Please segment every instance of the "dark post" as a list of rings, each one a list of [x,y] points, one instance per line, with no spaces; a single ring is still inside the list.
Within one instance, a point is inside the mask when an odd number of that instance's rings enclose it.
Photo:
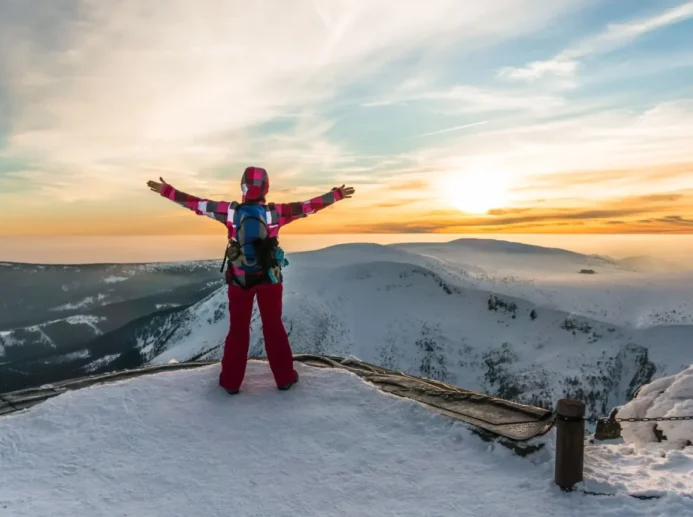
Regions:
[[[564,490],[571,491],[575,485],[583,480],[584,448],[584,440],[585,424],[584,419],[585,407],[583,402],[572,400],[563,399],[558,401],[556,425],[557,432],[556,443],[555,474],[555,483]]]

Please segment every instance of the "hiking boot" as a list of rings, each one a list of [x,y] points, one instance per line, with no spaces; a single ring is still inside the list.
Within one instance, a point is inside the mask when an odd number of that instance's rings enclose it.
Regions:
[[[224,387],[222,383],[222,377],[220,373],[219,378],[219,385],[230,395],[234,395],[238,394],[240,390],[239,389],[235,390],[230,390]]]
[[[295,375],[295,380],[288,384],[282,386],[278,386],[278,390],[284,391],[289,390],[293,385],[297,383],[299,379],[299,375],[298,372],[294,371]]]

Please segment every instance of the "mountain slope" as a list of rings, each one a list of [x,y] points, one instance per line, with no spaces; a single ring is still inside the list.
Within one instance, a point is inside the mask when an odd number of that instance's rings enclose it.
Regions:
[[[629,399],[635,388],[653,378],[676,373],[692,363],[691,330],[693,276],[688,273],[645,274],[625,269],[616,261],[564,251],[495,241],[468,239],[445,244],[343,245],[291,255],[284,288],[284,317],[294,351],[320,354],[353,355],[366,361],[536,405],[551,406],[560,396],[574,396],[587,400],[590,412],[602,414]],[[105,328],[117,315],[83,326],[84,339],[75,334],[72,345],[55,348],[39,341],[43,355],[13,363],[1,373],[2,381],[25,387],[30,381],[51,382],[69,376],[138,366],[150,362],[220,358],[229,323],[225,286],[219,289],[217,263],[209,263],[200,269],[200,278],[216,277],[218,283],[197,284],[184,265],[141,266],[139,284],[156,285],[167,270],[184,290],[177,307],[144,297],[105,306],[103,311],[118,306],[127,314],[116,328]],[[256,310],[252,321],[251,357],[264,357],[261,323]],[[590,276],[578,273],[587,266],[596,272]],[[98,307],[86,316],[102,317]],[[149,309],[125,309],[140,303]],[[20,350],[11,343],[4,350]],[[26,373],[41,372],[39,376],[26,377]],[[55,343],[56,335],[44,332]]]
[[[184,293],[202,287],[209,282],[219,282],[219,261],[201,261],[185,263],[132,264],[41,265],[0,262],[0,284],[3,288],[0,304],[0,331],[36,325],[70,316],[97,313],[101,310],[100,316],[112,316],[103,312],[104,307],[115,307],[115,315],[130,305],[146,298],[148,308],[154,309],[157,303],[172,303],[171,298],[184,297]],[[166,297],[170,292],[175,295]]]
[[[480,289],[471,282],[454,282],[454,272],[446,272],[439,261],[426,265],[428,258],[392,247],[358,245],[337,247],[294,257],[291,268],[287,269],[283,316],[295,353],[353,355],[365,361],[535,405],[552,406],[558,397],[575,396],[587,401],[590,412],[602,414],[629,399],[635,389],[652,378],[673,373],[693,362],[693,350],[690,346],[690,327],[652,327],[644,329],[629,328],[539,305],[522,299]],[[151,349],[153,363],[181,360],[220,358],[228,324],[226,294],[223,288],[187,310],[181,320],[186,322],[173,332],[162,350]],[[252,320],[251,357],[264,357],[261,323],[256,309]]]
[[[160,333],[158,326],[163,325],[169,312],[177,308],[182,309],[202,299],[222,284],[217,262],[202,262],[155,264],[103,264],[66,266],[0,263],[0,283],[2,290],[0,301],[0,391],[9,391],[47,382],[52,382],[101,370],[125,354],[127,364],[142,364],[140,352],[130,353],[138,343]]]

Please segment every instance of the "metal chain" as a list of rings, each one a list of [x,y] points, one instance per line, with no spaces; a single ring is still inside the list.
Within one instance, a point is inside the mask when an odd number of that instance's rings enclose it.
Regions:
[[[667,421],[682,421],[693,420],[693,415],[688,416],[657,417],[629,418],[623,418],[597,417],[593,416],[585,419],[585,421],[590,423],[605,422],[644,422]]]
[[[612,420],[619,422],[639,422],[662,421],[674,421],[693,420],[693,416],[674,416],[672,417],[654,417],[632,418],[615,418]]]

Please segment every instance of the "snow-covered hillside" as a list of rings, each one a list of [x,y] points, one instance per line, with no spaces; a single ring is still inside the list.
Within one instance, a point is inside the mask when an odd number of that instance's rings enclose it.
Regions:
[[[649,380],[677,373],[693,362],[692,302],[693,272],[644,272],[610,258],[494,240],[469,239],[440,244],[403,244],[393,245],[351,244],[291,255],[285,283],[284,314],[294,351],[320,354],[353,355],[365,361],[512,399],[552,407],[557,398],[570,395],[586,400],[590,413],[603,414],[628,400],[635,389]],[[17,265],[2,268],[17,290],[24,284],[23,298],[35,308],[20,314],[48,314],[40,323],[0,332],[0,381],[25,388],[29,373],[44,382],[169,360],[220,359],[228,324],[226,290],[221,285],[217,262],[182,264],[23,267],[33,269],[28,278]],[[258,312],[254,314],[251,356],[265,356]],[[58,298],[42,299],[40,290],[31,291],[32,284],[55,285]],[[99,300],[99,293],[120,296],[124,301]],[[29,363],[22,353],[41,359]],[[101,307],[85,306],[87,298]],[[60,285],[76,286],[64,293]]]
[[[584,516],[607,515],[616,517],[681,516],[693,514],[692,454],[684,450],[670,456],[655,450],[634,450],[628,445],[590,446],[586,450],[586,482],[573,493],[562,493],[553,483],[553,432],[541,439],[547,446],[524,459],[504,447],[484,442],[461,423],[430,412],[415,402],[383,394],[351,373],[300,366],[301,382],[287,393],[276,390],[267,364],[250,363],[244,395],[231,398],[217,386],[218,365],[193,370],[163,373],[62,394],[22,413],[0,419],[0,515],[98,517],[167,515],[172,516],[388,516],[489,517]],[[643,487],[636,463],[656,465]],[[653,495],[661,498],[644,502],[629,495]],[[585,495],[585,491],[608,493],[609,497]]]
[[[614,261],[562,251],[495,241],[473,240],[439,244],[383,246],[375,245],[345,245],[294,255],[286,273],[284,318],[295,352],[355,356],[365,361],[520,401],[552,407],[558,397],[573,396],[586,400],[590,413],[603,414],[629,399],[635,389],[654,378],[679,372],[693,362],[693,326],[683,324],[691,319],[690,295],[693,277],[682,273],[668,285],[664,277],[627,270]],[[142,348],[154,363],[180,360],[220,358],[228,324],[226,289],[221,289],[177,316],[176,328],[166,341],[142,342]],[[258,357],[265,355],[258,312],[254,314],[250,355]],[[642,314],[662,314],[669,311],[677,324],[643,326]],[[596,272],[590,275],[578,273],[587,268]]]
[[[553,307],[570,313],[628,327],[645,328],[656,325],[693,324],[693,298],[690,294],[693,283],[693,271],[666,269],[666,262],[656,261],[660,268],[653,272],[652,260],[648,263],[643,257],[621,261],[596,255],[583,255],[569,251],[494,240],[465,239],[441,244],[404,244],[397,248],[426,256],[428,267],[460,284],[519,297],[540,305]]]
[[[200,288],[207,282],[218,280],[219,261],[198,261],[186,263],[49,265],[0,262],[0,284],[2,291],[0,298],[0,331],[29,326],[70,316],[103,312],[105,307],[120,307],[145,302],[152,307],[157,303],[170,302],[171,294],[180,296],[192,287]]]
[[[88,373],[127,352],[128,347],[123,338],[134,326],[141,326],[143,317],[152,325],[162,320],[161,316],[178,307],[185,307],[197,302],[222,284],[218,271],[219,261],[153,264],[119,264],[47,265],[0,263],[0,391],[7,391]]]

